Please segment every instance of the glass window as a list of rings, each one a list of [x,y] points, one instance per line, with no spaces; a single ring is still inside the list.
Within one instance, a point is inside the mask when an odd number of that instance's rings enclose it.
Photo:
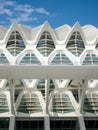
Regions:
[[[9,52],[14,56],[17,56],[20,52],[24,50],[25,46],[24,42],[19,32],[15,31],[13,31],[8,40],[7,45],[6,47]]]
[[[85,123],[86,130],[98,130],[98,120],[96,120],[92,119],[88,120],[86,118]]]
[[[0,130],[9,130],[9,118],[0,118]]]
[[[5,65],[9,64],[9,62],[7,58],[4,53],[0,53],[0,64],[7,64]]]
[[[16,120],[16,130],[44,130],[44,121],[42,120],[34,120],[30,119],[32,120]]]
[[[40,53],[45,57],[48,57],[51,52],[55,49],[55,46],[52,38],[49,32],[47,31],[46,31],[42,33],[42,36],[41,36],[36,48],[37,48]]]
[[[23,58],[21,59],[20,64],[41,64],[37,57],[35,56],[36,55],[31,52],[27,52]]]
[[[65,114],[68,113],[76,111],[75,110],[71,102],[69,97],[65,94],[63,93],[59,93],[61,94],[55,94],[52,101],[51,111],[57,113]]]
[[[98,56],[91,51],[87,53],[84,59],[82,64],[85,65],[93,65],[98,64]]]
[[[54,120],[56,119],[51,119],[50,122],[50,130],[76,130],[77,128],[77,121],[75,120],[63,120],[65,119],[57,120],[58,119]]]
[[[82,53],[85,48],[84,43],[81,36],[79,32],[78,33],[77,31],[73,33],[68,42],[66,48],[74,55],[78,57],[79,57],[81,53]]]
[[[17,111],[20,112],[30,114],[35,113],[42,112],[42,107],[41,107],[39,99],[37,95],[35,94],[29,93],[25,93],[22,98],[19,106]]]
[[[71,60],[64,54],[60,52],[58,53],[57,53],[53,60],[52,59],[51,64],[65,64],[72,65],[73,64]]]
[[[8,103],[6,95],[2,94],[0,94],[0,113],[10,112],[9,111]]]
[[[98,113],[98,94],[93,94],[95,93],[91,94],[93,93],[89,94],[87,94],[85,95],[84,106],[84,110],[85,112],[96,113],[94,114]]]

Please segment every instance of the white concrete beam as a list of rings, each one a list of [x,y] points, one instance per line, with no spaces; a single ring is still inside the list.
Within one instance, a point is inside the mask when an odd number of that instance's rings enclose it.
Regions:
[[[37,66],[31,65],[33,66],[27,65],[29,66],[24,66],[20,65],[22,66],[0,66],[0,79],[5,79],[10,77],[12,79],[40,79],[44,78],[42,79],[47,79],[47,77],[51,79],[73,79],[71,80],[75,79],[79,80],[80,78],[80,80],[87,79],[98,79],[98,66],[62,66],[64,65],[60,66],[58,65],[54,66],[54,65],[52,66],[48,65],[44,66],[46,65]]]

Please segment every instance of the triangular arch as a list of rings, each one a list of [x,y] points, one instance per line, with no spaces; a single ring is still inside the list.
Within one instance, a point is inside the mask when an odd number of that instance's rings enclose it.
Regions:
[[[98,65],[98,56],[92,51],[88,51],[85,55],[85,56],[82,62],[82,65]]]
[[[68,57],[68,56],[61,51],[59,53],[58,51],[52,60],[50,64],[57,64],[68,65],[72,65],[73,63],[72,62]]]
[[[19,64],[41,64],[41,63],[35,54],[31,51],[27,51],[24,56],[20,61]]]
[[[69,37],[68,35],[66,47],[68,51],[69,51],[74,55],[77,57],[79,57],[84,50],[85,48],[85,39],[83,33],[79,24],[80,23],[78,23],[74,25],[71,31]]]

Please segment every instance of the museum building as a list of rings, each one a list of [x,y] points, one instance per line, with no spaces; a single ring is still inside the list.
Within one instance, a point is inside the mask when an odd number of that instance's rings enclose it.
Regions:
[[[88,25],[82,26],[77,22],[71,27],[66,24],[55,29],[52,28],[47,21],[45,23],[37,27],[31,28],[18,24],[15,21],[8,29],[0,25],[0,130],[98,130],[98,29],[92,25]]]

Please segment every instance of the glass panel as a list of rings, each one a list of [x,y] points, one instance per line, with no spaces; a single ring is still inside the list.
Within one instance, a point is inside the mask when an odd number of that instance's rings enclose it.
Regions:
[[[84,59],[82,64],[85,65],[93,65],[98,64],[98,56],[92,52],[91,51],[87,53]]]
[[[84,111],[92,113],[97,113],[98,115],[98,94],[87,94],[85,95],[84,106]]]
[[[0,56],[0,64],[9,64],[9,62],[6,57],[4,53],[1,53]]]
[[[17,56],[20,52],[24,50],[25,46],[24,42],[19,32],[15,31],[13,31],[8,40],[7,45],[6,47],[9,52],[14,56]]]
[[[18,109],[17,111],[19,112],[31,114],[34,113],[42,112],[42,107],[41,107],[39,99],[37,95],[35,94],[29,93],[25,93],[22,98]]]
[[[64,54],[60,52],[59,53],[58,52],[52,61],[51,64],[65,64],[72,65],[73,64],[71,60]]]
[[[61,120],[52,120],[51,118],[50,123],[50,130],[76,130],[77,126],[76,123],[77,125],[77,121],[75,120],[63,120],[65,119]]]
[[[52,38],[49,32],[48,31],[44,31],[46,32],[43,32],[42,36],[41,36],[36,48],[37,48],[40,53],[45,57],[48,57],[51,52],[55,49],[55,46]]]
[[[9,111],[9,109],[7,99],[6,95],[2,94],[0,94],[0,113],[10,112]]]
[[[9,130],[9,118],[0,118],[0,130]]]
[[[85,48],[84,43],[81,36],[79,32],[78,33],[77,31],[73,33],[68,42],[66,48],[74,55],[78,57],[79,57],[81,53],[82,53]]]
[[[86,130],[98,130],[98,120],[90,119],[92,120],[85,120],[85,122]]]
[[[69,97],[65,94],[63,93],[59,93],[61,94],[55,94],[52,101],[51,111],[54,112],[63,114],[68,113],[76,111],[75,110],[71,102]]]
[[[16,130],[44,130],[44,121],[42,120],[16,120]]]
[[[41,64],[37,57],[35,56],[36,55],[31,52],[29,52],[26,54],[25,55],[20,62],[20,64]]]

